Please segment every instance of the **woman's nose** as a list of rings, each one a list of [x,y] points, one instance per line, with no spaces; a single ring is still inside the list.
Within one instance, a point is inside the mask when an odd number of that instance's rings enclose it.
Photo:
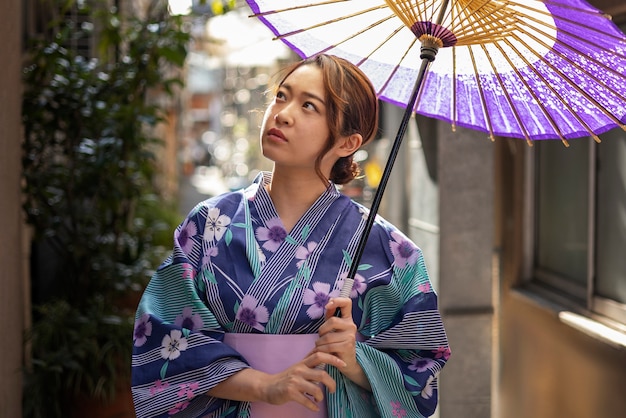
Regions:
[[[277,124],[284,125],[290,125],[293,123],[293,119],[289,112],[288,108],[284,108],[275,114],[274,118]]]

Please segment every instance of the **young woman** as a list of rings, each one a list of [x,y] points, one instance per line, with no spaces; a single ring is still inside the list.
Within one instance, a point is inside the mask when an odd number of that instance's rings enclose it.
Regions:
[[[426,417],[433,413],[437,403],[437,376],[451,353],[421,251],[396,228],[378,216],[371,232],[349,297],[338,297],[367,216],[368,210],[340,193],[335,184],[346,184],[359,174],[352,155],[377,134],[378,102],[371,83],[357,67],[340,58],[321,54],[287,67],[265,114],[261,131],[262,151],[274,164],[272,172],[262,173],[249,188],[208,199],[195,207],[175,232],[173,253],[153,276],[138,307],[134,337],[132,386],[137,417],[387,417]]]

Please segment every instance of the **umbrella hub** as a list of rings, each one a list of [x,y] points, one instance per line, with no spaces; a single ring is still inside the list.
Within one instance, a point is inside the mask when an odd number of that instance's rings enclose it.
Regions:
[[[431,62],[434,61],[439,48],[443,47],[444,45],[443,41],[439,38],[431,35],[423,35],[418,38],[421,43],[420,56],[421,59],[427,59]]]

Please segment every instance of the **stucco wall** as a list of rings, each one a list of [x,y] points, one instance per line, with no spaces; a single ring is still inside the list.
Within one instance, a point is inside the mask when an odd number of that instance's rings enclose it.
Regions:
[[[2,361],[0,361],[0,417],[12,418],[21,417],[21,388],[22,336],[24,325],[23,256],[20,199],[20,97],[21,37],[21,2],[4,2],[0,15],[0,56],[3,62],[0,66],[0,267],[0,329],[2,333]]]

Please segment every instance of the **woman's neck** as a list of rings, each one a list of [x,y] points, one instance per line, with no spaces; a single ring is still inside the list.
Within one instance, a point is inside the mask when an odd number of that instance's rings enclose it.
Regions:
[[[327,187],[317,175],[313,177],[298,175],[283,175],[274,171],[271,181],[266,187],[284,227],[289,232],[297,222],[325,191]]]

